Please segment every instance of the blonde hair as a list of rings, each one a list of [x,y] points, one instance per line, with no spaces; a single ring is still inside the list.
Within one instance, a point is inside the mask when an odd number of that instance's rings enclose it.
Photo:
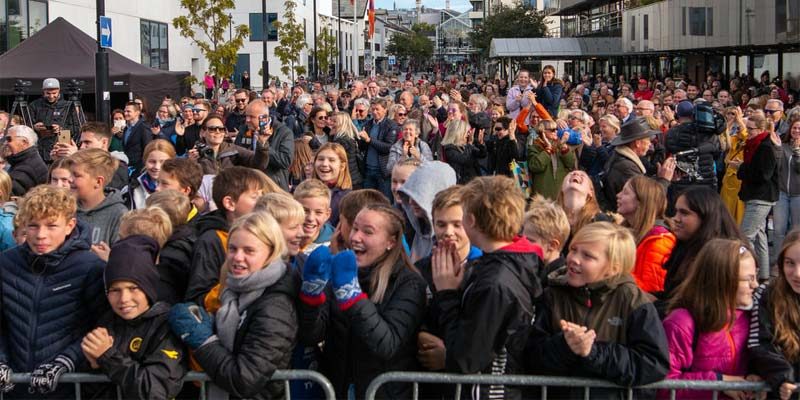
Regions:
[[[600,242],[606,244],[606,255],[608,260],[608,264],[607,268],[611,268],[609,278],[620,276],[626,274],[630,274],[635,264],[636,258],[636,244],[630,230],[624,227],[608,222],[594,222],[583,227],[576,233],[571,242],[571,245],[582,243],[595,243]]]
[[[532,232],[538,238],[544,241],[549,241],[553,239],[558,240],[562,249],[569,237],[570,231],[570,225],[566,214],[562,208],[553,201],[542,198],[537,198],[531,204],[528,211],[524,217],[524,227]]]
[[[308,179],[299,184],[294,191],[294,197],[297,201],[308,198],[325,198],[330,201],[331,194],[330,190],[325,183],[317,179]]]
[[[616,133],[620,133],[621,125],[619,120],[616,116],[611,114],[608,114],[603,116],[598,120],[600,121],[604,121],[615,130]]]
[[[347,113],[343,112],[337,112],[333,114],[335,130],[335,138],[345,137],[351,140],[355,140],[357,135],[357,127],[353,124],[351,116]]]
[[[9,174],[0,168],[0,203],[3,203],[9,201],[12,193],[13,184]]]
[[[455,206],[462,207],[462,202],[460,192],[462,185],[453,185],[437,193],[432,201],[431,212],[434,222],[436,219],[436,215],[437,211],[441,211]]]
[[[465,139],[469,128],[469,124],[465,121],[461,120],[451,120],[447,125],[445,134],[441,144],[444,145],[452,144],[457,146],[461,146],[465,144]]]
[[[492,239],[510,241],[520,232],[521,228],[525,205],[525,200],[521,190],[516,186],[516,182],[512,179],[504,176],[494,176],[490,177],[479,177],[472,180],[460,190],[465,215],[470,214],[475,218],[475,228]]]
[[[119,228],[119,238],[123,239],[130,236],[137,235],[141,235],[149,237],[157,241],[161,248],[172,234],[173,227],[169,216],[164,210],[159,207],[148,207],[141,209],[135,209],[127,212],[121,218]]]
[[[94,148],[80,150],[73,154],[68,159],[71,164],[67,166],[70,168],[81,168],[92,177],[104,177],[104,184],[108,184],[111,180],[119,166],[119,161],[113,157],[108,151]]]
[[[68,220],[75,218],[77,209],[77,203],[75,197],[71,194],[69,190],[48,185],[39,185],[28,191],[19,203],[19,210],[15,217],[15,226],[22,227],[35,220],[64,218]]]
[[[180,191],[173,189],[160,190],[150,195],[146,200],[146,207],[156,207],[162,209],[169,217],[173,229],[186,223],[192,207],[189,197]]]
[[[318,179],[315,164],[318,156],[324,151],[332,151],[336,155],[340,162],[339,174],[336,179],[335,186],[340,189],[352,189],[351,173],[350,173],[347,153],[344,147],[338,143],[328,142],[319,148],[314,155],[312,162],[313,176]]]
[[[288,251],[283,234],[277,221],[267,212],[260,211],[247,214],[239,218],[234,222],[229,231],[229,239],[237,230],[243,230],[253,235],[263,244],[271,248],[272,250],[270,257],[266,260],[265,265],[277,260],[284,258]],[[222,269],[226,274],[229,267],[229,262],[227,258]],[[220,282],[224,282],[223,278]]]
[[[301,204],[290,195],[286,193],[267,193],[258,199],[254,208],[253,212],[265,212],[269,214],[280,224],[289,221],[302,221],[305,217],[305,213]]]

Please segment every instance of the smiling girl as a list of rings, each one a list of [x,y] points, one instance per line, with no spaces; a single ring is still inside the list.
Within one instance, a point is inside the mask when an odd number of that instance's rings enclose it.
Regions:
[[[300,341],[307,346],[325,342],[320,369],[332,382],[337,393],[348,393],[352,384],[356,398],[363,398],[367,386],[374,377],[389,370],[396,371],[412,370],[417,367],[415,339],[425,311],[425,282],[410,263],[402,245],[403,216],[391,206],[372,204],[362,209],[353,221],[350,231],[350,246],[352,250],[338,253],[326,262],[311,262],[320,257],[321,248],[312,253],[303,270],[303,291],[301,295]],[[381,398],[411,398],[411,386],[406,384],[390,384],[382,387],[378,393]]]
[[[222,267],[221,281],[224,287],[220,298],[221,306],[215,315],[212,332],[212,319],[203,308],[193,308],[193,302],[174,305],[169,319],[173,329],[194,351],[195,358],[209,376],[212,382],[232,397],[243,398],[283,398],[284,384],[266,379],[276,370],[288,368],[297,328],[297,317],[294,302],[296,281],[283,258],[288,249],[279,224],[266,212],[255,212],[239,217],[230,229],[225,263]]]
[[[335,143],[326,143],[319,148],[314,157],[313,164],[314,178],[318,179],[325,183],[331,191],[330,206],[331,210],[330,223],[334,226],[338,225],[339,213],[339,202],[343,196],[352,190],[352,184],[347,153],[345,149],[342,145]]]
[[[565,266],[559,274],[550,275],[549,287],[545,290],[526,348],[526,359],[530,361],[527,369],[532,373],[604,379],[625,387],[642,385],[664,379],[670,366],[665,334],[657,313],[647,294],[637,287],[630,273],[635,263],[635,243],[628,229],[606,222],[588,224],[576,234],[571,243]],[[578,392],[554,395],[555,398],[579,398]],[[593,390],[593,397],[599,398],[597,390]]]
[[[798,386],[800,367],[800,309],[800,237],[800,231],[795,230],[788,234],[783,243],[782,250],[778,258],[778,275],[769,283],[758,288],[755,297],[756,301],[750,326],[750,336],[748,340],[748,346],[751,353],[751,365],[758,374],[762,376],[776,394],[783,400],[789,399]]]
[[[143,153],[144,167],[144,172],[130,184],[130,201],[129,208],[133,209],[146,207],[146,200],[156,189],[161,167],[165,161],[176,157],[176,153],[172,144],[166,140],[162,139],[157,139],[149,143],[145,148]]]

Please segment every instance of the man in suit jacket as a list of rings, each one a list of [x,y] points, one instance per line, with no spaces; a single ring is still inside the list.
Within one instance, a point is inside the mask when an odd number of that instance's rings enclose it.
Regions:
[[[128,165],[134,170],[131,176],[137,177],[143,166],[143,152],[145,147],[152,139],[152,132],[148,126],[141,120],[141,110],[139,105],[134,102],[128,102],[124,109],[124,118],[126,122],[126,127],[123,136],[123,145],[124,151],[129,161]]]

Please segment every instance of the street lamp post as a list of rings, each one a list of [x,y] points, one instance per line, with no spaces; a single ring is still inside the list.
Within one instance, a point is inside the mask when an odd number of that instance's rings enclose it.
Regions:
[[[338,38],[339,68],[338,72],[339,78],[339,88],[343,90],[344,84],[344,79],[343,66],[344,68],[343,59],[342,35],[341,24],[341,0],[337,0],[337,9],[338,27],[338,31],[337,40]]]
[[[268,36],[267,21],[266,4],[266,0],[262,0],[262,49],[263,53],[262,68],[262,89],[265,89],[269,87],[269,69],[267,49],[267,40]]]
[[[319,75],[317,59],[318,52],[317,49],[317,38],[318,34],[317,27],[317,21],[318,17],[317,12],[317,0],[313,0],[313,27],[314,39],[313,46],[314,50],[312,67],[314,80],[319,80]]]
[[[110,118],[110,112],[109,71],[109,59],[108,52],[100,44],[101,30],[100,17],[105,15],[105,0],[97,0],[96,4],[97,26],[97,51],[95,57],[96,68],[95,85],[95,94],[96,120],[103,122],[108,122]]]

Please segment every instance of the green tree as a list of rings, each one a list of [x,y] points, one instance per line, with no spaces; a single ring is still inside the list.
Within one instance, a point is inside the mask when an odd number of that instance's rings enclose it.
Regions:
[[[420,70],[433,56],[433,43],[428,37],[436,30],[432,25],[425,23],[414,24],[410,32],[396,34],[391,37],[386,49],[388,53],[394,55],[402,60],[408,61],[414,69]]]
[[[524,4],[517,4],[511,7],[500,4],[494,8],[493,12],[477,27],[470,34],[474,48],[479,49],[482,56],[488,57],[491,40],[495,38],[534,38],[547,36],[547,28],[544,21],[545,17],[543,13],[537,12],[532,6]]]
[[[323,27],[321,32],[317,37],[317,50],[315,54],[320,71],[323,76],[327,76],[329,73],[329,69],[331,65],[335,64],[335,60],[339,53],[338,43],[336,38],[328,27]]]
[[[285,10],[282,21],[275,21],[274,24],[277,29],[279,44],[275,49],[275,54],[282,63],[281,71],[290,78],[293,83],[295,79],[295,74],[306,74],[306,67],[300,64],[300,59],[301,51],[307,47],[303,25],[297,22],[295,13],[296,3],[292,0],[287,0],[284,2]]]
[[[244,39],[250,32],[247,25],[240,25],[236,26],[230,39],[228,31],[231,20],[228,13],[235,8],[234,0],[180,0],[181,7],[187,10],[186,14],[172,19],[173,26],[179,30],[180,35],[191,40],[200,50],[209,63],[209,70],[216,78],[218,87],[223,77],[232,77],[238,57],[238,51],[243,47]]]

